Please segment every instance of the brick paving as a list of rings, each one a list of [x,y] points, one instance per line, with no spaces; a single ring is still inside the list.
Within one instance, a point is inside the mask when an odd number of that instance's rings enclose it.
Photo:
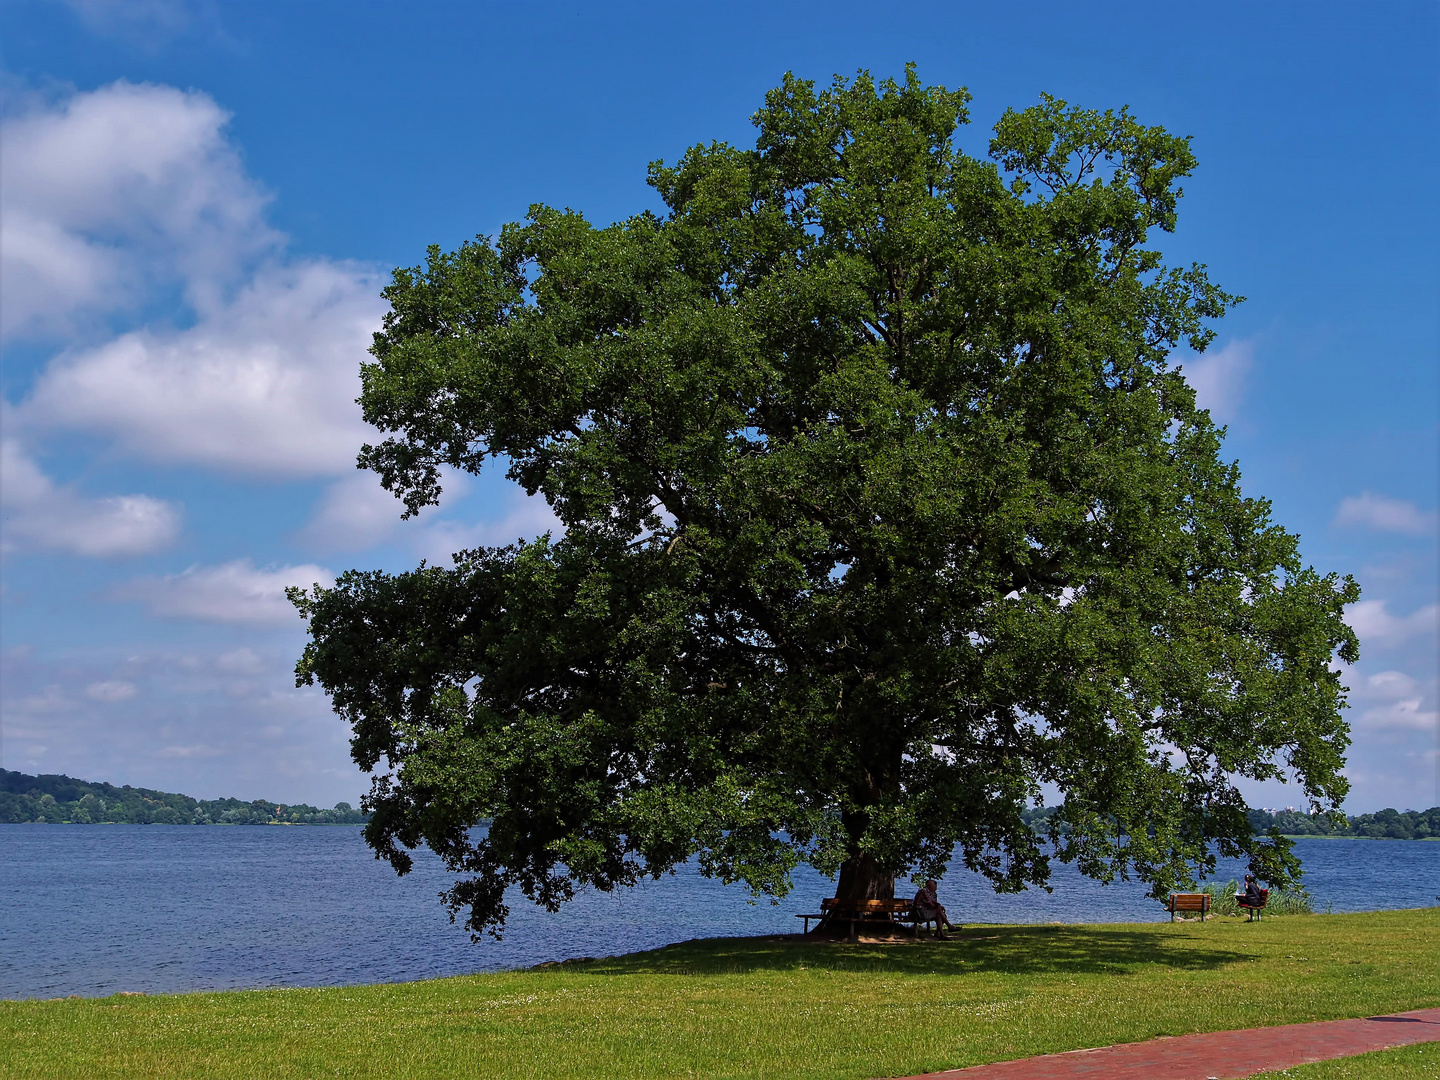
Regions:
[[[901,1080],[1133,1080],[1234,1080],[1258,1073],[1394,1047],[1440,1040],[1440,1009],[1427,1009],[1390,1015],[1159,1038],[1143,1042],[1075,1051],[931,1073]]]

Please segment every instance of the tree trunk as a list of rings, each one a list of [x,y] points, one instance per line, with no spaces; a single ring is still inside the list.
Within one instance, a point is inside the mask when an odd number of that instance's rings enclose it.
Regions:
[[[890,900],[894,898],[895,880],[893,872],[883,872],[871,854],[861,850],[859,842],[868,824],[868,816],[860,812],[842,812],[842,822],[850,839],[848,856],[841,866],[835,894],[836,900]],[[849,934],[853,939],[856,929],[852,917],[825,919],[816,929],[836,933]]]
[[[895,879],[892,873],[882,873],[871,855],[856,851],[842,864],[836,890],[836,897],[840,899],[870,900],[893,899],[895,891]]]
[[[842,864],[836,889],[836,898],[842,900],[889,900],[894,898],[895,879],[893,873],[882,872],[871,855],[852,847],[850,857]],[[842,916],[838,912],[836,917],[823,920],[816,930],[838,935],[847,935],[854,941],[859,929],[852,913]]]

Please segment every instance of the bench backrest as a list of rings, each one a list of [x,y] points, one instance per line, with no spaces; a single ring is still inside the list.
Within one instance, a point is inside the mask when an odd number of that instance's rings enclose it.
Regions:
[[[912,901],[899,899],[883,900],[864,900],[840,898],[828,898],[821,901],[821,909],[826,912],[835,910],[854,911],[865,913],[898,913],[908,911]]]
[[[1169,896],[1169,911],[1209,911],[1211,907],[1211,896],[1207,893],[1180,893]]]

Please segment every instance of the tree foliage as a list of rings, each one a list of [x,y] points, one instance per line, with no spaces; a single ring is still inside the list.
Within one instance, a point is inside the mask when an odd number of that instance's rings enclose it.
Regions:
[[[375,777],[366,839],[402,873],[423,842],[463,878],[447,896],[474,932],[503,926],[509,886],[553,909],[584,885],[609,891],[697,858],[704,872],[779,897],[800,862],[839,876],[838,896],[889,896],[896,874],[940,875],[954,851],[1003,891],[1044,884],[1052,856],[1101,879],[1136,875],[1160,894],[1211,867],[1213,852],[1249,853],[1270,880],[1286,882],[1298,868],[1283,839],[1254,837],[1235,780],[1289,776],[1325,812],[1345,796],[1343,693],[1332,659],[1355,660],[1357,642],[1340,617],[1357,586],[1305,567],[1265,501],[1242,495],[1238,468],[1220,458],[1222,435],[1168,356],[1180,343],[1202,351],[1233,298],[1209,282],[1203,266],[1167,267],[1150,239],[1175,227],[1181,180],[1196,164],[1187,141],[1120,113],[1083,110],[1054,99],[999,119],[985,160],[958,149],[969,94],[926,85],[908,68],[904,82],[838,79],[825,90],[788,75],[756,114],[753,150],[712,142],[648,172],[664,207],[600,229],[575,212],[535,205],[524,221],[395,273],[360,399],[366,419],[389,436],[359,456],[414,513],[440,499],[443,468],[476,472],[492,461],[553,508],[563,530],[400,574],[349,572],[331,589],[292,594],[313,635],[296,676],[322,685],[353,730],[354,759]],[[1047,786],[1064,794],[1044,844],[1020,816]]]

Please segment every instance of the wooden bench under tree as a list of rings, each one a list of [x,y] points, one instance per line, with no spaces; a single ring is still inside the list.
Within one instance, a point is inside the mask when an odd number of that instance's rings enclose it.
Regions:
[[[911,901],[898,899],[882,900],[865,900],[828,898],[821,901],[821,913],[796,914],[804,920],[804,933],[810,933],[808,924],[811,919],[848,923],[850,940],[856,940],[859,926],[866,921],[894,924],[898,921],[913,920]]]
[[[1176,893],[1169,896],[1167,909],[1170,913],[1170,921],[1174,922],[1176,913],[1199,912],[1202,922],[1211,909],[1212,899],[1210,893]]]

